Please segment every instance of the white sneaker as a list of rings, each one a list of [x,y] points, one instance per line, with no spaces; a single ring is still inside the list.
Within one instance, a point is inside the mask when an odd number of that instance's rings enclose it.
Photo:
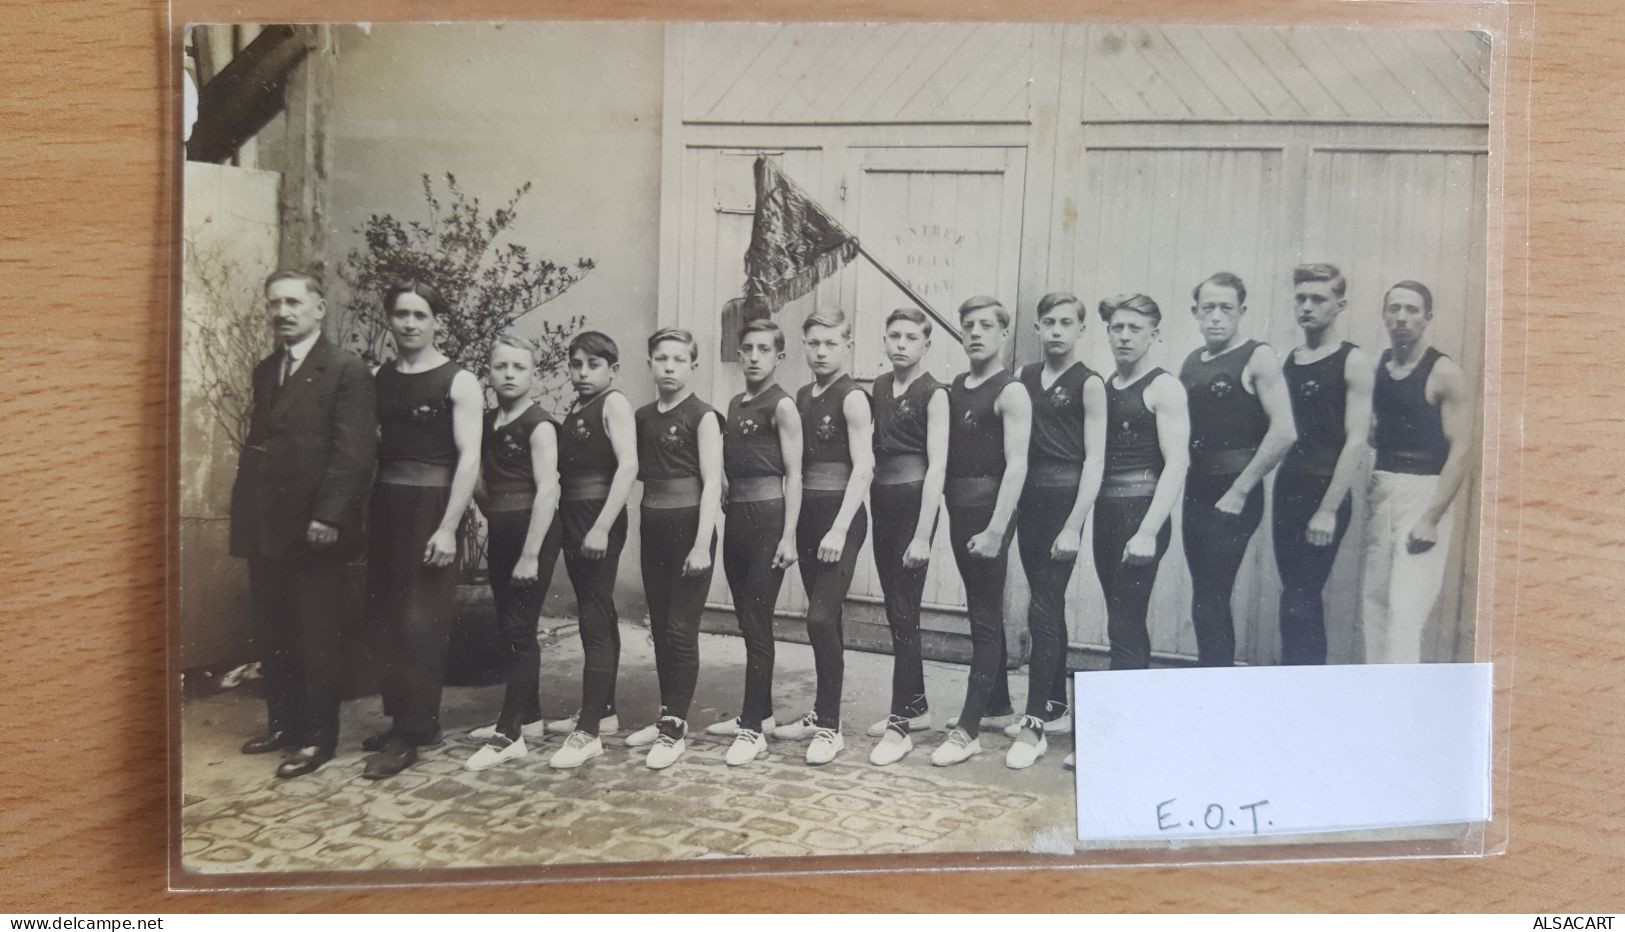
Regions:
[[[1005,764],[1009,769],[1025,769],[1033,765],[1047,750],[1047,740],[1044,734],[1044,721],[1034,716],[1024,716],[1017,724],[1017,732],[1014,743],[1007,749]],[[1032,737],[1035,732],[1037,736],[1035,741]]]
[[[529,753],[522,735],[520,738],[510,741],[503,738],[493,737],[491,741],[475,751],[465,763],[465,768],[470,771],[481,771],[506,761],[521,758]]]
[[[725,763],[729,766],[740,766],[765,756],[769,753],[767,741],[763,732],[741,729],[736,732],[733,742],[725,754]]]
[[[1070,771],[1075,771],[1075,752],[1067,754],[1063,761],[1063,768]]]
[[[838,753],[844,749],[844,740],[838,729],[820,728],[816,732],[806,752],[806,760],[809,765],[821,765],[832,761]]]
[[[547,734],[566,735],[574,733],[578,728],[580,712],[578,710],[567,718],[554,721],[546,724],[545,729]],[[614,736],[619,730],[619,724],[618,715],[613,714],[600,720],[599,734],[603,737]]]
[[[630,747],[640,747],[654,744],[659,736],[658,724],[653,723],[635,731],[625,738],[625,744]]]
[[[1013,712],[1008,714],[996,715],[982,715],[980,726],[983,729],[1002,729],[1019,721],[1019,717]],[[950,731],[959,727],[959,716],[955,715],[947,721],[945,728]]]
[[[783,740],[801,740],[813,737],[820,730],[817,724],[817,716],[815,712],[808,712],[795,722],[775,727],[772,732],[775,738]]]
[[[908,719],[908,725],[911,732],[928,730],[931,726],[931,717],[929,711]],[[882,737],[886,732],[890,717],[888,717],[872,724],[867,731],[868,737]]]
[[[675,738],[661,733],[656,739],[646,757],[645,762],[648,767],[653,770],[662,770],[676,762],[686,749],[686,738]]]
[[[1072,721],[1069,711],[1054,720],[1042,720],[1042,729],[1045,734],[1063,734],[1070,733],[1072,729]],[[1018,736],[1023,724],[1021,718],[1004,727],[1003,732],[1006,737],[1013,738]]]
[[[549,766],[555,769],[573,769],[596,757],[601,756],[604,752],[600,737],[577,731],[570,734],[565,740],[563,746],[556,751],[549,760]]]
[[[978,738],[973,738],[964,731],[956,727],[949,733],[947,737],[932,753],[931,763],[936,766],[947,766],[960,763],[981,752],[983,749]]]
[[[523,724],[521,728],[521,738],[543,738],[552,728],[542,718],[535,721]],[[496,737],[498,733],[495,722],[469,730],[469,736],[478,740],[488,740]],[[574,730],[572,718],[572,727],[565,730],[565,734]]]
[[[913,747],[912,737],[897,730],[888,728],[878,744],[874,746],[869,757],[870,763],[876,766],[885,766],[901,760]]]
[[[710,735],[723,736],[733,736],[739,733],[741,720],[739,716],[714,723],[706,727],[705,732]],[[774,718],[770,716],[761,721],[761,731],[765,733],[774,731],[776,724]]]

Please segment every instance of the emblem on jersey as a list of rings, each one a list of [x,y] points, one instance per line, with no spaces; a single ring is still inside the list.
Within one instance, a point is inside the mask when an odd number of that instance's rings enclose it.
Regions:
[[[915,414],[915,410],[910,399],[904,398],[898,402],[896,411],[898,419],[902,421],[911,420]]]
[[[435,418],[449,407],[449,399],[443,399],[437,402],[425,402],[407,409],[406,419],[416,424],[426,424],[432,422]]]
[[[1309,399],[1315,397],[1320,391],[1322,387],[1318,380],[1312,379],[1308,379],[1299,384],[1297,392],[1298,396],[1302,399]]]
[[[1071,396],[1066,393],[1061,385],[1056,385],[1050,392],[1048,401],[1051,407],[1057,409],[1068,407],[1072,402]]]
[[[979,429],[980,423],[975,411],[971,410],[966,410],[963,415],[960,422],[962,428],[969,431],[975,431]]]
[[[511,459],[521,459],[528,453],[528,446],[514,432],[503,432],[498,445],[501,454]]]
[[[680,433],[678,425],[670,425],[667,431],[660,436],[659,443],[665,449],[671,451],[678,451],[684,449],[687,445],[687,438]]]
[[[1212,379],[1208,385],[1208,392],[1215,397],[1221,399],[1226,397],[1237,389],[1237,385],[1234,379],[1226,374],[1221,374]]]
[[[832,419],[832,415],[825,415],[821,423],[816,426],[814,431],[817,438],[821,441],[827,443],[832,442],[836,439],[837,433],[837,428]]]
[[[571,420],[571,425],[570,429],[572,438],[578,442],[584,443],[591,439],[593,434],[590,428],[583,419],[578,416],[573,416]]]
[[[738,434],[742,436],[748,436],[756,433],[759,429],[760,425],[752,418],[747,417],[738,421],[736,428]]]

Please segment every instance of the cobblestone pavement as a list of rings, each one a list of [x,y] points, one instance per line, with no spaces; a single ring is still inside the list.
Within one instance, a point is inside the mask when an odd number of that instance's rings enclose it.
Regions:
[[[383,725],[375,697],[346,703],[340,756],[317,773],[285,782],[272,777],[274,757],[239,755],[235,746],[262,727],[263,705],[254,694],[233,691],[190,702],[184,710],[182,845],[187,869],[204,872],[539,865],[552,863],[661,860],[737,856],[1055,849],[1073,836],[1072,778],[1059,766],[1072,741],[1061,737],[1035,768],[1017,773],[1003,767],[1004,737],[984,734],[984,754],[954,768],[932,768],[927,756],[944,734],[939,728],[917,736],[916,750],[897,766],[872,768],[863,727],[884,714],[891,657],[847,652],[846,751],[835,762],[815,769],[804,764],[804,743],[773,742],[771,756],[740,768],[727,768],[721,759],[728,740],[698,734],[703,725],[734,712],[743,676],[743,643],[736,637],[703,635],[701,689],[696,698],[688,751],[675,767],[655,773],[642,765],[643,751],[609,738],[604,756],[573,772],[554,772],[545,766],[558,738],[534,746],[528,757],[474,774],[460,763],[478,746],[465,730],[490,719],[500,701],[500,688],[447,689],[443,715],[448,741],[402,775],[378,783],[362,779],[358,740]],[[658,704],[646,632],[626,629],[619,701],[624,731],[650,720]],[[580,647],[571,635],[544,645],[544,708],[558,715],[573,708]],[[781,716],[810,704],[813,685],[810,648],[781,642],[775,691]],[[932,663],[926,677],[938,722],[951,715],[963,693],[965,667]],[[1023,670],[1011,679],[1018,697],[1026,684]]]

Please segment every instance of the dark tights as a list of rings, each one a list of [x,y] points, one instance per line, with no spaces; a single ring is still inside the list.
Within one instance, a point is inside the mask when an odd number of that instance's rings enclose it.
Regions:
[[[861,506],[847,531],[841,559],[833,564],[818,560],[819,544],[833,525],[842,501],[843,492],[805,490],[797,530],[798,567],[808,598],[807,630],[814,652],[817,682],[817,696],[814,709],[819,727],[834,728],[839,726],[844,664],[842,617],[843,604],[850,586],[857,557],[867,535],[867,514]]]

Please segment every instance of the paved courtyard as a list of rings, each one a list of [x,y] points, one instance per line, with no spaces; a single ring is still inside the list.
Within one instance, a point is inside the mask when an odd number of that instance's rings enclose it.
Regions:
[[[927,759],[963,695],[966,667],[928,662],[928,693],[938,727],[916,737],[916,749],[900,763],[882,769],[868,765],[867,725],[885,714],[892,657],[849,650],[846,663],[845,752],[834,763],[816,768],[805,765],[803,742],[773,742],[771,756],[736,769],[722,763],[728,740],[698,733],[703,725],[736,712],[743,681],[743,641],[726,635],[702,635],[702,667],[687,754],[668,771],[650,771],[641,763],[644,751],[607,739],[605,755],[574,772],[551,771],[545,764],[560,738],[533,745],[529,757],[474,774],[461,764],[478,746],[465,732],[494,718],[502,687],[448,688],[442,707],[447,742],[399,777],[377,782],[362,780],[360,739],[385,725],[375,696],[345,703],[339,756],[315,774],[292,780],[274,779],[275,757],[238,754],[240,742],[263,728],[263,704],[251,686],[188,701],[183,712],[183,854],[187,869],[202,872],[541,865],[554,863],[664,860],[732,856],[1070,849],[1075,823],[1072,776],[1060,763],[1073,746],[1069,736],[1052,737],[1049,753],[1032,769],[1016,772],[1002,766],[1008,739],[997,733],[984,735],[982,756],[952,768],[933,768]],[[653,719],[658,705],[648,631],[625,625],[618,705],[625,733]],[[552,619],[543,644],[543,707],[551,719],[576,708],[581,651],[572,626]],[[780,642],[775,686],[776,712],[789,719],[810,707],[815,686],[810,647]],[[1024,670],[1011,674],[1018,704],[1026,688]]]

